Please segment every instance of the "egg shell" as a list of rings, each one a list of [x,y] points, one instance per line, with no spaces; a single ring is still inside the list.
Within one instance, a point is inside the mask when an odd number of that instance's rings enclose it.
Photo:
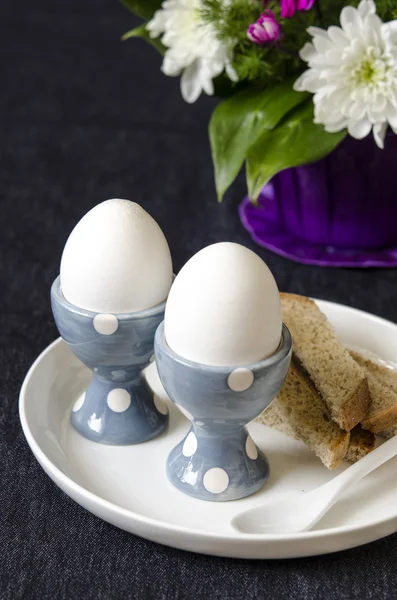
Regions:
[[[207,365],[220,366],[241,366],[253,364],[273,354],[280,344],[282,325],[280,296],[274,277],[262,259],[252,251],[238,244],[228,242],[215,244],[204,248],[190,259],[177,276],[170,291],[166,307],[164,324],[166,341],[172,350],[186,359]]]
[[[172,281],[172,262],[169,248],[163,232],[153,218],[139,205],[128,200],[118,199],[110,199],[96,206],[80,220],[69,236],[62,255],[60,272],[62,293],[69,302],[81,308],[98,313],[131,313],[152,307],[166,300]]]

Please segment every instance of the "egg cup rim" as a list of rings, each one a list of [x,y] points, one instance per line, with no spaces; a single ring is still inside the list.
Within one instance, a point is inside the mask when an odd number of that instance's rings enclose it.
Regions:
[[[228,375],[231,371],[239,369],[247,369],[254,373],[270,367],[281,362],[289,356],[292,352],[292,336],[287,326],[282,322],[282,326],[280,343],[275,353],[268,357],[254,363],[248,364],[221,366],[208,365],[204,363],[193,361],[183,357],[170,348],[165,338],[164,325],[164,319],[158,327],[155,334],[155,355],[157,345],[173,360],[186,367],[193,369],[205,370],[208,372],[220,375],[224,374]]]
[[[148,318],[162,312],[164,312],[168,296],[160,303],[149,308],[137,311],[120,313],[116,312],[92,311],[78,306],[68,301],[62,293],[60,279],[60,275],[58,275],[51,285],[51,298],[56,300],[57,303],[70,312],[92,320],[99,314],[106,314],[115,316],[118,321],[129,321]],[[173,275],[173,280],[174,282],[175,275]]]

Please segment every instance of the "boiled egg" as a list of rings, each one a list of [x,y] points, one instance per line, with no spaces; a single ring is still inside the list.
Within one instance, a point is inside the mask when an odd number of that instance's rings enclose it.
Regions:
[[[275,353],[280,343],[282,326],[280,296],[274,277],[264,261],[252,251],[241,245],[227,242],[214,244],[205,248],[192,257],[185,265],[175,279],[167,301],[164,323],[166,342],[175,353],[193,362],[216,366],[240,366],[255,363]]]
[[[166,299],[172,283],[172,262],[169,248],[163,232],[153,218],[137,203],[122,199],[112,199],[101,203],[88,212],[77,224],[68,238],[62,255],[60,273],[61,289],[64,296],[72,305],[91,311],[101,313],[127,313],[139,311],[155,306]]]

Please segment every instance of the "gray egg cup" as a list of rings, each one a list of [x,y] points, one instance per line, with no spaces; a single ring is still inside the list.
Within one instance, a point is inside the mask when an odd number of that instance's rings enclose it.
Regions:
[[[181,491],[202,500],[217,501],[227,501],[239,499],[253,494],[262,487],[269,475],[269,467],[266,457],[256,446],[244,426],[267,408],[281,389],[290,365],[292,342],[288,328],[283,324],[281,344],[275,354],[257,363],[242,368],[232,367],[214,367],[192,362],[183,358],[172,351],[166,342],[163,322],[157,329],[155,339],[155,353],[158,372],[164,387],[171,399],[192,422],[190,432],[171,452],[167,461],[167,475],[171,483]]]
[[[157,327],[164,317],[165,302],[146,310],[132,313],[109,315],[98,314],[75,306],[68,302],[61,293],[59,276],[54,282],[51,289],[51,301],[53,313],[60,334],[71,350],[94,374],[84,396],[75,403],[71,415],[71,423],[79,433],[90,440],[104,444],[121,445],[135,444],[149,440],[160,434],[168,423],[168,411],[166,405],[154,395],[141,372],[149,363],[153,353],[154,335]]]

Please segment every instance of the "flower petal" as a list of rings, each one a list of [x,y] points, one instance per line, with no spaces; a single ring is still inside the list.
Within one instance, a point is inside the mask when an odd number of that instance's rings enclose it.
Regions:
[[[306,10],[310,10],[313,5],[315,0],[297,0],[296,5],[296,9],[299,11]]]
[[[387,107],[386,112],[387,119],[392,128],[397,128],[397,111],[395,107],[393,105],[389,104]]]
[[[323,37],[327,39],[329,39],[328,32],[325,30],[321,28],[314,26],[310,26],[309,28],[308,26],[307,32],[313,37],[318,36]]]
[[[356,139],[362,139],[367,136],[370,132],[372,127],[371,122],[365,118],[359,121],[350,121],[348,125],[348,131],[351,136]]]
[[[387,42],[389,46],[395,46],[391,49],[392,53],[393,53],[397,44],[397,19],[388,23],[383,23],[381,28],[382,36]]]
[[[366,108],[364,104],[359,102],[355,102],[349,107],[348,111],[349,117],[355,121],[359,121],[364,118],[364,117],[366,113]]]
[[[305,83],[306,75],[307,71],[306,71],[297,79],[293,85],[293,89],[296,91],[301,92],[306,91]]]
[[[188,103],[194,103],[200,96],[202,89],[198,61],[195,61],[185,69],[182,75],[181,80],[181,93],[184,100]]]
[[[149,32],[151,38],[157,37],[165,31],[166,26],[166,22],[165,11],[161,10],[157,10],[154,14],[151,20],[147,23],[146,28]]]
[[[202,80],[202,87],[204,92],[208,95],[212,96],[214,93],[214,87],[213,80],[209,77]]]
[[[346,119],[342,119],[338,121],[337,122],[328,124],[328,122],[325,126],[325,131],[329,133],[335,133],[347,128],[348,122]]]
[[[345,29],[345,27],[356,21],[356,10],[354,7],[350,6],[346,6],[342,9],[340,17],[340,21],[342,29]]]
[[[232,82],[238,82],[238,76],[236,71],[230,62],[227,62],[225,66],[225,70],[227,75]]]
[[[163,61],[161,69],[164,74],[168,76],[174,77],[180,75],[182,71],[181,67],[179,63],[174,61],[169,51],[166,51]]]
[[[346,6],[341,10],[340,20],[341,26],[345,33],[349,38],[354,39],[357,30],[359,30],[362,23],[359,12],[351,6]]]
[[[296,81],[293,87],[295,91],[306,91],[314,93],[323,87],[324,83],[321,79],[317,71],[309,69],[300,76]]]
[[[339,44],[344,45],[348,42],[348,38],[347,37],[341,28],[336,26],[332,26],[328,28],[328,35],[332,42],[336,43],[334,44]]]
[[[308,62],[312,59],[317,55],[317,52],[314,47],[312,43],[308,42],[307,42],[300,51],[299,54],[300,58],[305,61]]]
[[[373,129],[373,133],[374,137],[376,143],[379,148],[384,149],[384,141],[386,134],[388,125],[386,124],[388,123],[379,123],[374,125]]]
[[[281,0],[281,14],[282,18],[290,18],[294,15],[296,8],[295,4],[295,0]]]
[[[364,18],[370,14],[375,14],[376,10],[376,6],[374,1],[372,0],[362,0],[359,4],[357,9],[362,17],[363,18]]]

